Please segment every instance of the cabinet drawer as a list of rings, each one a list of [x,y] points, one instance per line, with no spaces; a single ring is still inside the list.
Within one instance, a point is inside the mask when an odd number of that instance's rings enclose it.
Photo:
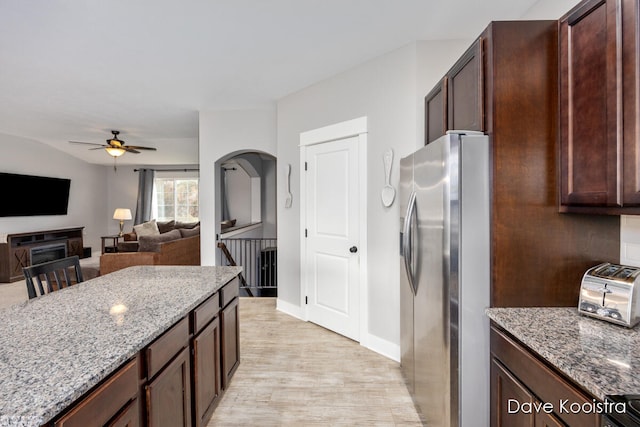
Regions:
[[[74,407],[74,408],[55,423],[55,427],[82,427],[90,425],[104,425],[116,414],[133,398],[138,394],[138,363],[136,358],[125,365],[94,391]]]
[[[551,402],[557,410],[561,401],[567,401],[565,407],[569,408],[574,402],[580,405],[584,403],[590,404],[593,402],[591,398],[573,386],[566,380],[501,331],[491,326],[491,353],[499,360],[536,396],[543,402]],[[574,413],[567,411],[555,415],[571,426],[599,426],[599,415],[582,412]]]
[[[193,311],[193,333],[196,334],[204,327],[214,318],[217,316],[220,308],[220,302],[219,293],[216,293],[208,299],[199,306]]]
[[[227,306],[233,299],[239,295],[239,281],[238,276],[229,282],[222,288],[220,292],[221,296],[221,307],[223,308]]]
[[[148,379],[150,379],[156,374],[182,349],[188,345],[189,335],[189,326],[188,317],[185,317],[146,348],[146,353],[147,371]]]

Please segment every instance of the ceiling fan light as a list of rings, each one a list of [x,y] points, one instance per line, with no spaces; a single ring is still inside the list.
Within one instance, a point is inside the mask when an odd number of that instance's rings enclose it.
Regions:
[[[121,148],[113,147],[105,147],[105,149],[110,156],[117,157],[122,156],[125,152],[125,150]]]

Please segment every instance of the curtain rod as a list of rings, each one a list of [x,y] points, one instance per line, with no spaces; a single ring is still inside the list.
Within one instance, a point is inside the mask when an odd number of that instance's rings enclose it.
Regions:
[[[199,169],[198,168],[192,169],[159,169],[143,168],[146,169],[150,169],[155,171],[164,172],[162,171],[173,172],[184,172],[195,171],[199,171]],[[134,172],[138,172],[139,171],[143,169],[134,169]]]

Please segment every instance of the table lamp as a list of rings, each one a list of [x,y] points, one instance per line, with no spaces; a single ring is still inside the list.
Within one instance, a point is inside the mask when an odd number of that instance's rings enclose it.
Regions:
[[[126,220],[130,220],[132,219],[131,210],[126,208],[117,208],[114,213],[113,218],[113,219],[118,220],[119,220],[120,229],[119,236],[123,237],[123,231],[124,221]]]

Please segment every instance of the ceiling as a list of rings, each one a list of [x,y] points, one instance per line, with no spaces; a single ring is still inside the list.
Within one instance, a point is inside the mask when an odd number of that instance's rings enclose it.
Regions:
[[[112,159],[101,150],[90,151],[85,146],[69,144],[69,140],[104,143],[112,129],[121,130],[120,138],[129,144],[157,147],[158,151],[124,156],[118,159],[118,164],[197,164],[198,111],[273,107],[279,98],[416,40],[473,39],[492,20],[518,19],[538,0],[185,0],[112,0],[99,2],[75,0],[6,0],[0,4],[0,133],[34,139],[53,146],[91,163],[112,165]]]

